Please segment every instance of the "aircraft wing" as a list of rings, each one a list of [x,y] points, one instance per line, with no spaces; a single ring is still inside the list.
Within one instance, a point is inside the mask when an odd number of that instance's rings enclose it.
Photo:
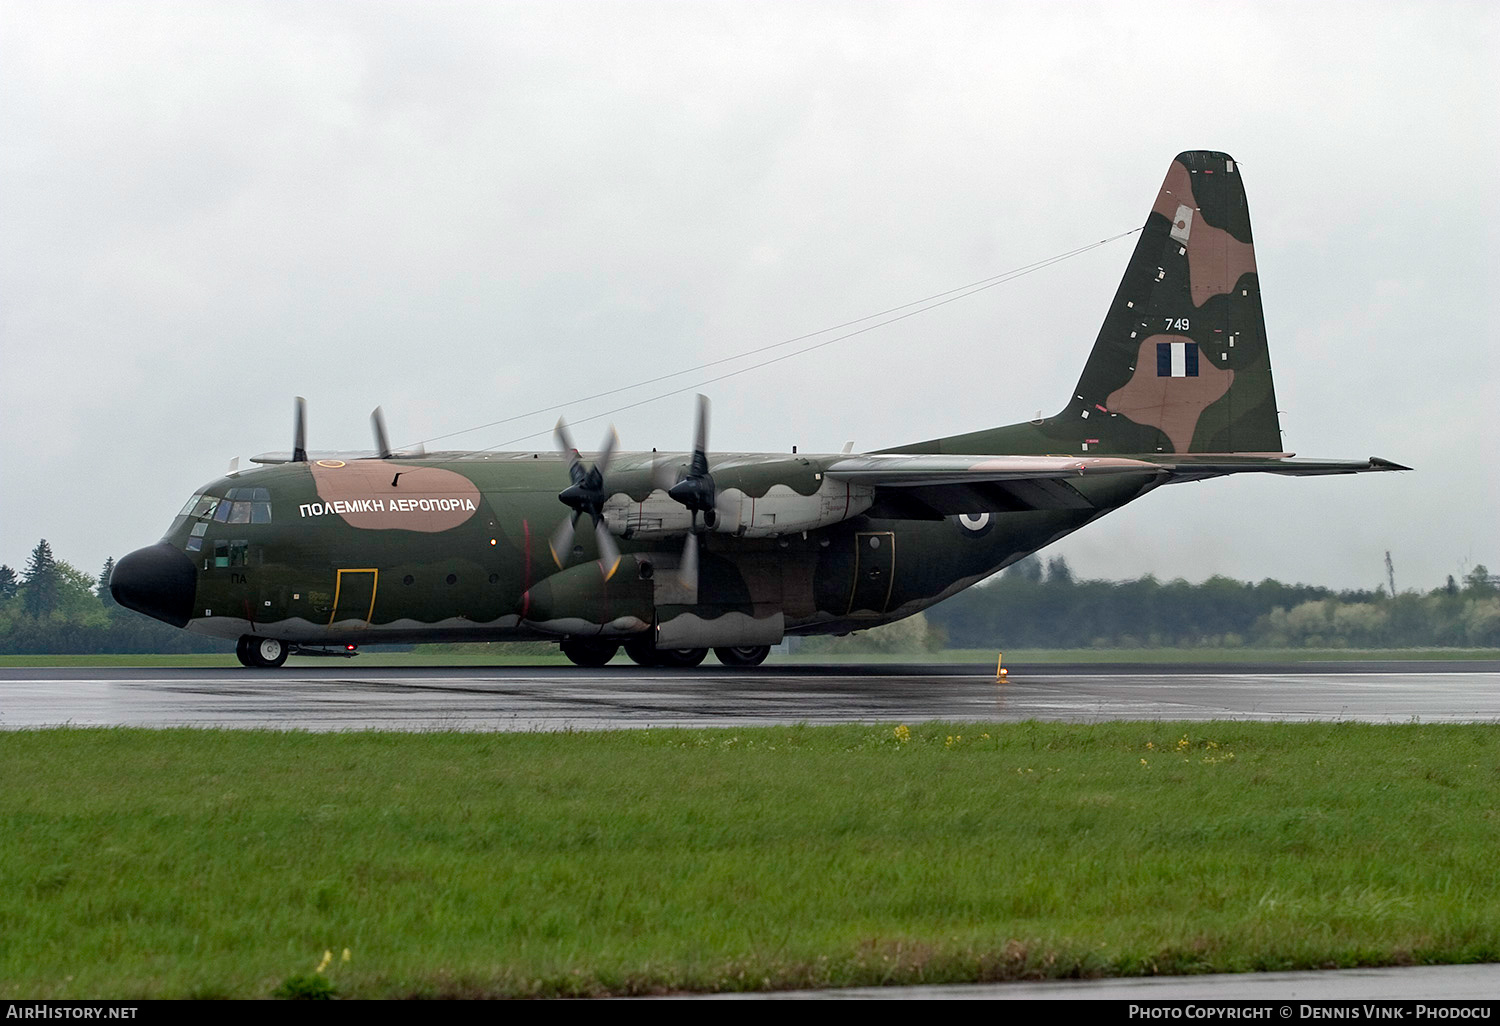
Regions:
[[[826,467],[824,475],[833,480],[875,487],[875,500],[868,515],[896,519],[939,519],[948,515],[989,511],[1001,512],[1094,508],[1095,504],[1069,482],[1082,478],[1130,475],[1149,478],[1167,475],[1167,469],[1146,461],[1122,457],[1021,456],[970,456],[939,454],[874,454],[838,459]]]
[[[896,519],[935,519],[964,513],[1095,508],[1095,503],[1074,484],[1081,478],[1132,476],[1172,483],[1250,472],[1311,476],[1411,469],[1376,457],[1360,461],[1310,459],[1298,460],[1287,454],[1168,454],[1132,457],[1014,456],[968,456],[941,454],[875,454],[837,459],[825,468],[827,478],[875,487],[875,500],[868,515]]]

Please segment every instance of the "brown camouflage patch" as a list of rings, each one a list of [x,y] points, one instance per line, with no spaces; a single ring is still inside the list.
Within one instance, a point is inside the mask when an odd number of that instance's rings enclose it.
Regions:
[[[1106,405],[1110,413],[1120,414],[1137,423],[1158,428],[1167,435],[1175,453],[1188,452],[1200,417],[1206,408],[1227,393],[1234,379],[1234,371],[1216,367],[1206,359],[1199,359],[1197,377],[1172,377],[1159,375],[1157,367],[1157,343],[1184,342],[1192,344],[1192,340],[1182,335],[1159,334],[1142,339],[1131,379],[1107,398]]]
[[[324,511],[338,514],[353,527],[372,530],[395,529],[432,533],[448,530],[463,524],[478,511],[481,495],[474,483],[460,474],[439,468],[404,465],[378,460],[355,460],[344,464],[334,459],[309,464]]]
[[[1172,222],[1172,237],[1186,247],[1189,266],[1190,296],[1195,307],[1200,307],[1212,296],[1230,293],[1243,274],[1257,272],[1253,244],[1237,240],[1228,231],[1208,224],[1202,218],[1192,190],[1192,174],[1179,162],[1173,161],[1152,209]]]

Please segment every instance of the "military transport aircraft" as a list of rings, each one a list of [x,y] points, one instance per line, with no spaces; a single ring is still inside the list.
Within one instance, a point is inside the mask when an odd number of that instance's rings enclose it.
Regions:
[[[1174,158],[1072,396],[1055,416],[863,454],[710,454],[707,404],[701,397],[692,452],[617,452],[613,435],[587,463],[559,422],[559,452],[392,452],[377,408],[374,452],[318,454],[305,449],[305,405],[298,399],[293,452],[253,457],[258,466],[217,479],[191,497],[160,543],[129,553],[115,565],[109,587],[121,604],[191,631],[234,639],[246,667],[279,667],[291,652],[330,654],[377,642],[556,640],[573,663],[598,667],[623,649],[638,664],[688,667],[701,662],[709,648],[728,666],[755,666],[783,636],[849,632],[894,621],[932,605],[1162,485],[1246,472],[1317,475],[1408,469],[1378,458],[1356,461],[1294,459],[1282,450],[1249,217],[1239,168],[1225,153],[1192,150]]]

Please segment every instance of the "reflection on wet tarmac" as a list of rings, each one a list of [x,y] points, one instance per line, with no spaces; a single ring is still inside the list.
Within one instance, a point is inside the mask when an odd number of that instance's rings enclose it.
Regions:
[[[208,726],[319,730],[585,730],[656,726],[735,726],[804,723],[960,721],[1250,720],[1404,722],[1500,722],[1500,665],[1485,663],[1370,663],[1216,667],[1108,666],[1017,666],[1002,684],[988,667],[935,665],[861,667],[772,665],[753,671],[532,668],[288,668],[277,672],[227,669],[0,669],[0,729],[53,725]]]

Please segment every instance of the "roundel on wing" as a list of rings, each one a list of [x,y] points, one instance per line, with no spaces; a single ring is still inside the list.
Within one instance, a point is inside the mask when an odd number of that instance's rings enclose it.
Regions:
[[[992,514],[987,511],[983,512],[960,514],[955,518],[966,533],[977,537],[988,533],[992,526]]]

